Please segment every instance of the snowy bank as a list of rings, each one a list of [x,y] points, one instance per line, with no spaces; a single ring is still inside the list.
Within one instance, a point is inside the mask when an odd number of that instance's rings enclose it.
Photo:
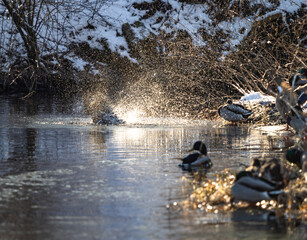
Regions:
[[[122,28],[123,24],[128,24],[133,32],[135,41],[147,38],[151,35],[168,34],[172,34],[175,39],[178,32],[185,31],[189,34],[195,46],[206,46],[209,40],[203,32],[213,37],[217,37],[222,33],[228,36],[228,40],[224,44],[224,54],[234,51],[251,29],[253,23],[272,15],[279,14],[285,17],[286,13],[294,14],[306,4],[306,0],[287,0],[279,1],[279,4],[266,1],[248,1],[248,6],[241,6],[241,1],[231,1],[227,7],[231,13],[234,9],[249,8],[256,9],[256,13],[251,11],[249,16],[243,12],[217,18],[217,14],[222,14],[225,9],[211,8],[215,6],[207,3],[199,4],[190,4],[183,1],[169,0],[112,0],[101,2],[94,0],[83,0],[73,3],[67,2],[45,5],[43,7],[40,16],[36,16],[37,25],[38,44],[42,55],[56,53],[63,54],[69,51],[69,46],[72,42],[77,43],[85,42],[92,48],[102,50],[107,46],[110,50],[128,58],[132,61],[137,62],[131,55],[128,43]],[[25,51],[22,39],[16,31],[12,18],[5,18],[0,18],[2,28],[0,53],[3,59],[0,63],[2,70],[7,70],[17,55],[25,56]],[[0,3],[0,11],[4,14],[7,9]],[[76,61],[76,67],[81,60],[72,57],[71,61]],[[43,21],[44,17],[51,21]],[[83,70],[82,63],[79,70]]]
[[[34,8],[34,21],[21,26],[23,31],[19,31],[2,2],[0,6],[2,32],[0,36],[1,46],[0,74],[4,76],[0,85],[12,87],[24,84],[31,91],[42,85],[54,86],[61,91],[79,91],[84,95],[91,112],[98,112],[100,105],[122,105],[133,109],[135,105],[148,115],[155,116],[177,116],[207,118],[209,109],[215,109],[230,97],[237,99],[245,93],[256,91],[262,94],[266,93],[270,80],[266,73],[281,67],[283,76],[288,77],[306,58],[302,50],[306,41],[304,31],[300,31],[307,10],[303,0],[277,1],[208,1],[204,3],[190,4],[195,1],[173,0],[110,0],[106,1],[88,0],[74,1],[49,1]],[[21,35],[30,30],[34,30],[38,46],[30,44],[36,50],[37,58],[32,59],[26,44],[34,41],[25,42]],[[255,94],[252,100],[250,95],[245,101],[258,101],[267,102],[271,99],[261,100],[262,96]],[[14,11],[27,11],[21,7],[15,6]]]

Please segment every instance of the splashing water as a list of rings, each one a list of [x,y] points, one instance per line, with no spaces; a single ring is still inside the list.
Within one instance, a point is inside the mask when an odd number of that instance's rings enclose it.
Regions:
[[[128,124],[133,124],[140,123],[144,115],[144,113],[140,110],[137,108],[136,108],[129,110],[125,109],[122,107],[116,107],[114,110],[114,111],[118,116],[121,119]]]
[[[178,117],[154,117],[148,116],[145,112],[138,108],[136,108],[128,109],[121,106],[120,108],[119,106],[114,108],[114,111],[117,116],[127,124],[136,125],[136,124],[143,125],[197,125],[208,125],[213,124],[213,123],[207,120],[196,120],[186,119]]]

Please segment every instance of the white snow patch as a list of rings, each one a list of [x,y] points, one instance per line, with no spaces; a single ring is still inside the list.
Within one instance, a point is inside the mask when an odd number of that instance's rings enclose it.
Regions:
[[[288,130],[284,130],[286,129],[286,125],[284,123],[284,125],[266,126],[256,126],[253,128],[254,130],[261,131],[263,135],[274,136],[278,135],[281,136],[286,136],[290,134],[291,134]]]
[[[66,56],[66,59],[70,60],[72,62],[73,66],[76,70],[83,71],[84,71],[84,67],[87,65],[92,65],[89,62],[85,61],[82,59],[78,57],[73,55],[68,55],[70,56]]]
[[[259,92],[255,92],[251,91],[253,92],[247,93],[241,97],[240,102],[247,103],[257,103],[264,104],[266,105],[271,103],[275,103],[275,97],[269,95],[265,95]]]

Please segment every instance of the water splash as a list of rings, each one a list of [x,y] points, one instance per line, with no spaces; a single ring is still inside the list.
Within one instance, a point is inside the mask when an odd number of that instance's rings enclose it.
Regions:
[[[142,122],[142,119],[144,119],[144,112],[143,112],[139,109],[138,108],[134,108],[130,110],[125,109],[124,107],[119,106],[115,108],[114,111],[118,117],[124,121],[125,123],[130,124],[136,124]]]
[[[127,109],[122,106],[120,107],[118,106],[114,108],[114,110],[115,114],[128,125],[182,125],[204,125],[213,124],[213,123],[207,120],[193,120],[185,118],[175,117],[161,117],[157,116],[157,117],[148,116],[145,112],[138,108]]]

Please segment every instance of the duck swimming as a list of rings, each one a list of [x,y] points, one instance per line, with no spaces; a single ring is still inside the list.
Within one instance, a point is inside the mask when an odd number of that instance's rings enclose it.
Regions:
[[[201,141],[196,141],[193,146],[189,151],[189,152],[194,150],[199,152],[192,153],[181,159],[183,161],[178,166],[183,168],[184,169],[190,169],[194,167],[202,167],[206,169],[207,169],[211,168],[213,164],[212,163],[211,159],[207,156],[207,148],[205,144]]]
[[[232,122],[238,122],[247,119],[253,112],[247,109],[243,106],[239,104],[235,104],[231,101],[233,100],[228,100],[226,105],[222,106],[218,109],[218,112],[219,116],[227,121]]]
[[[109,106],[104,106],[102,110],[97,113],[92,119],[93,119],[93,123],[97,124],[98,125],[118,125],[126,123],[122,120],[118,118],[118,117]]]

